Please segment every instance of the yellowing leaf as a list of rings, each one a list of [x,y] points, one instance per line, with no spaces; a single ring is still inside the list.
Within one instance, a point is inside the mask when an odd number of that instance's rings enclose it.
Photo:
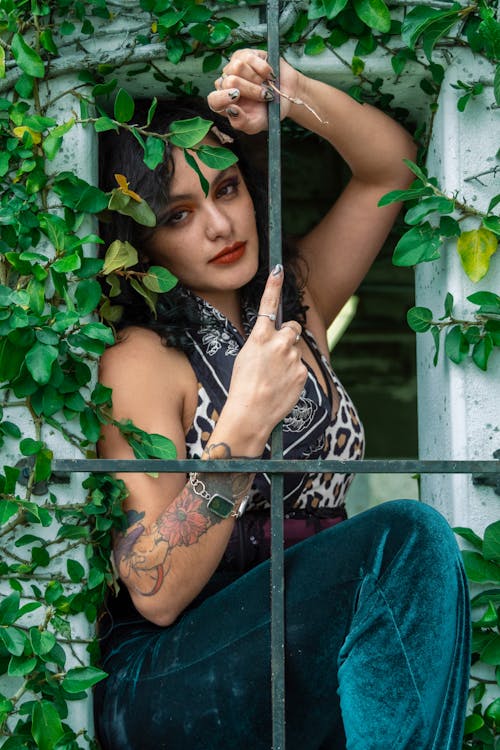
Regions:
[[[115,240],[106,251],[102,272],[105,276],[115,270],[128,268],[138,263],[138,255],[136,249],[128,242],[119,240]]]
[[[28,132],[32,139],[34,144],[39,144],[42,139],[41,134],[33,130],[27,126],[18,126],[13,129],[13,133],[18,139],[22,140],[25,133]]]
[[[129,183],[124,175],[120,174],[114,174],[115,178],[119,186],[119,190],[126,195],[127,195],[137,202],[142,202],[142,198],[138,194],[133,191],[129,189]]]
[[[153,21],[151,25],[151,29],[152,33],[157,33],[158,27],[157,21]]]
[[[459,255],[464,269],[469,278],[474,282],[477,282],[483,278],[488,271],[491,256],[496,252],[498,245],[498,240],[494,233],[483,227],[462,233],[458,239],[457,244],[457,251]]]

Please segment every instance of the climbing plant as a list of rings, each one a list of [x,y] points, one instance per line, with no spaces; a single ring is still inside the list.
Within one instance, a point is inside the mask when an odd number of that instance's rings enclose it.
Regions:
[[[0,362],[0,446],[3,456],[0,489],[0,745],[6,749],[72,750],[95,744],[86,722],[74,709],[105,674],[95,665],[97,646],[92,635],[106,588],[116,584],[110,564],[110,529],[122,527],[123,484],[109,476],[95,475],[78,482],[53,472],[52,435],[61,435],[70,449],[92,458],[102,423],[110,421],[111,391],[95,382],[96,360],[114,340],[113,325],[122,313],[116,297],[123,275],[154,312],[157,296],[169,291],[177,281],[161,266],[138,271],[136,248],[116,239],[99,260],[97,219],[117,210],[150,227],[155,217],[125,175],[116,175],[116,188],[105,194],[66,158],[76,133],[129,129],[144,148],[144,161],[151,169],[162,161],[166,139],[182,148],[194,168],[193,150],[207,165],[228,165],[228,151],[199,145],[211,124],[197,118],[177,124],[166,137],[150,131],[156,102],[153,97],[145,122],[135,122],[134,79],[146,75],[168,94],[197,93],[193,82],[183,78],[183,62],[196,61],[202,73],[211,76],[237,47],[265,44],[265,27],[258,20],[259,0],[206,2],[186,0],[0,0]],[[454,48],[467,48],[488,63],[492,79],[452,82],[459,92],[458,109],[463,112],[475,98],[487,95],[492,106],[500,106],[500,26],[495,2],[460,3],[437,0],[421,5],[387,4],[382,0],[295,0],[284,4],[281,20],[282,47],[309,56],[331,53],[347,70],[351,79],[350,94],[361,101],[371,101],[404,120],[410,115],[395,103],[394,90],[409,65],[421,69],[421,95],[428,103],[428,112],[415,129],[420,148],[418,164],[409,164],[416,178],[410,189],[385,196],[380,203],[403,200],[405,228],[394,252],[394,264],[411,266],[435,261],[442,252],[458,252],[465,272],[480,287],[467,299],[474,308],[469,318],[454,316],[455,299],[444,289],[444,314],[418,306],[408,312],[408,323],[416,332],[430,331],[436,345],[436,363],[442,333],[445,356],[458,365],[468,358],[485,371],[493,348],[500,346],[500,296],[487,287],[488,268],[498,244],[500,192],[483,209],[468,204],[462,195],[447,195],[424,166],[447,57]],[[494,585],[472,601],[479,618],[475,624],[474,659],[496,670],[496,678],[475,673],[474,710],[467,720],[464,747],[493,748],[500,717],[500,702],[486,699],[485,684],[500,679],[498,616],[500,578],[499,527],[493,524],[482,540],[469,530],[459,530],[475,550],[465,555],[470,579]],[[146,433],[130,422],[117,423],[138,457],[172,458],[176,455],[168,438]],[[395,75],[391,82],[369,75],[367,61],[374,52],[389,57]],[[476,176],[498,173],[498,154],[492,154],[491,166]],[[249,27],[247,13],[254,10],[257,20]]]

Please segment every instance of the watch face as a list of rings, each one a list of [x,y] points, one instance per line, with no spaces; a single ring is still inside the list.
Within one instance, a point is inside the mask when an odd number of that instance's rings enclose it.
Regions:
[[[211,512],[218,516],[222,518],[228,518],[231,514],[234,508],[234,502],[227,498],[222,495],[214,494],[210,499],[207,504],[207,506]]]

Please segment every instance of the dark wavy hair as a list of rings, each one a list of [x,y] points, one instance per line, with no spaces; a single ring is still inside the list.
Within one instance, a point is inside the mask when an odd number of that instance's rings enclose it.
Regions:
[[[267,218],[267,179],[255,170],[245,152],[242,142],[245,138],[232,128],[226,119],[211,111],[202,99],[186,98],[160,101],[148,129],[153,133],[168,134],[172,122],[199,116],[212,121],[218,130],[233,139],[224,146],[237,154],[239,168],[254,204],[259,244],[259,266],[255,277],[241,289],[243,303],[257,309],[269,272]],[[171,144],[166,144],[164,160],[153,171],[145,165],[143,148],[133,134],[121,128],[119,132],[109,131],[100,136],[100,186],[106,193],[116,187],[115,174],[124,174],[132,189],[146,201],[159,219],[169,198],[170,185],[175,170]],[[184,332],[201,324],[199,308],[195,301],[183,293],[179,284],[169,292],[158,295],[156,319],[152,314],[144,299],[122,277],[121,294],[112,301],[125,307],[123,315],[116,327],[120,329],[132,325],[143,326],[157,331],[166,345],[188,350],[190,341]],[[146,271],[147,267],[148,244],[155,231],[136,223],[132,218],[113,211],[105,222],[101,223],[102,254],[115,239],[130,242],[138,251],[139,263],[133,270]],[[285,268],[285,279],[283,291],[283,317],[305,321],[305,308],[302,303],[303,282],[298,253],[293,243],[283,241],[283,257]],[[133,119],[139,124],[146,123],[150,102],[138,101]]]

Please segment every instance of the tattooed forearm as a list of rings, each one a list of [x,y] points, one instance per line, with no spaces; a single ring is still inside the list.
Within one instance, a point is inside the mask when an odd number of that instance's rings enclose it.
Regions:
[[[117,536],[114,553],[116,565],[124,582],[137,593],[143,596],[152,596],[159,591],[168,573],[171,563],[170,556],[176,547],[189,546],[197,543],[200,537],[207,532],[209,527],[223,520],[209,512],[205,500],[194,493],[189,482],[177,498],[158,518],[151,526],[146,527],[141,523],[136,523],[124,533]]]
[[[232,493],[233,497],[238,498],[248,492],[252,483],[254,474],[240,473],[232,474],[215,474],[207,475],[207,484],[211,483],[210,477],[217,479],[217,487],[220,492],[223,488]],[[229,445],[224,443],[207,444],[202,457],[206,459],[245,459],[252,458],[248,456],[233,456]]]
[[[206,500],[195,492],[189,481],[181,492],[149,527],[143,523],[144,513],[140,514],[130,510],[127,515],[130,525],[126,531],[116,536],[114,552],[115,562],[122,579],[133,591],[142,596],[153,596],[159,591],[168,575],[172,562],[171,555],[176,548],[194,546],[212,526],[221,523],[223,519],[209,511]],[[237,499],[247,493],[251,485],[253,475],[242,473],[206,473],[203,480],[209,491],[226,493]],[[203,454],[203,458],[212,459],[249,458],[241,456],[232,456],[229,446],[225,443],[209,444]]]

